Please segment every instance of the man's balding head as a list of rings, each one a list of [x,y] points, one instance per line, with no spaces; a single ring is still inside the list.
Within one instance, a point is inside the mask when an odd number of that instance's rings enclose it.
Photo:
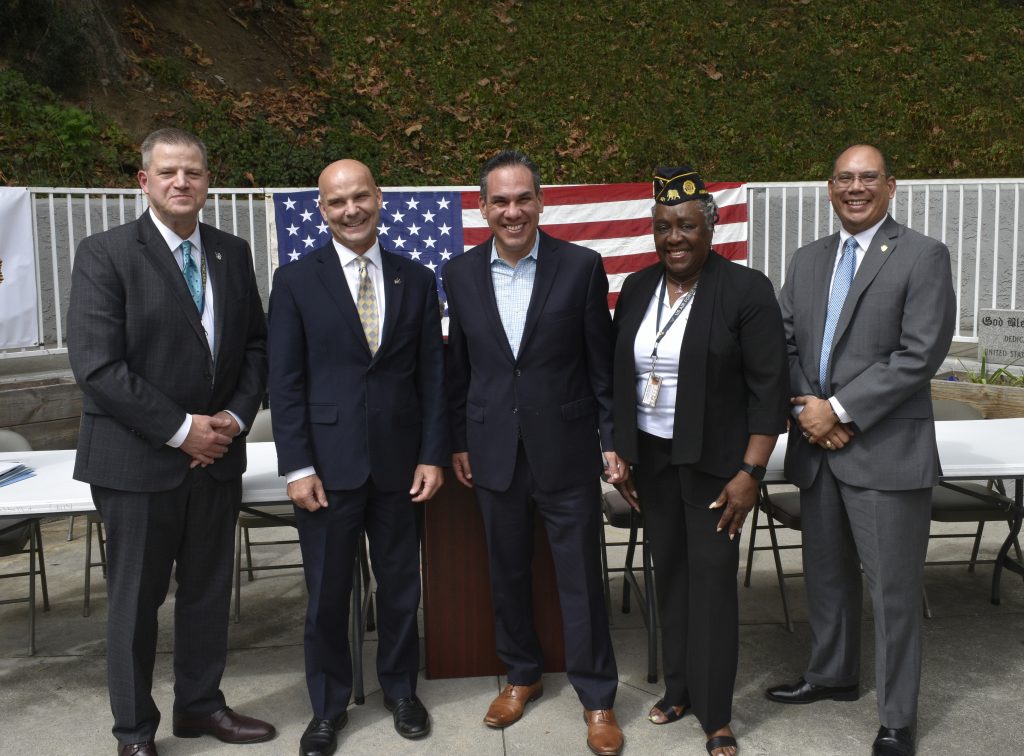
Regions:
[[[330,164],[320,174],[318,185],[320,194],[319,208],[335,240],[345,247],[360,255],[370,249],[376,241],[379,216],[382,199],[381,193],[369,168],[358,160],[344,159]]]

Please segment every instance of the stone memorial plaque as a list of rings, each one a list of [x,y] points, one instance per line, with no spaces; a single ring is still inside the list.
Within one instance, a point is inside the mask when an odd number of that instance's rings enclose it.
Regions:
[[[1024,365],[1024,310],[994,309],[980,309],[979,313],[978,344],[978,355],[979,361],[986,354],[988,364],[1003,365]]]

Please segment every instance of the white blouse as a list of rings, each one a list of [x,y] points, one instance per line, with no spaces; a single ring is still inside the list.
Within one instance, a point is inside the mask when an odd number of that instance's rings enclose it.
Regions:
[[[678,388],[679,360],[682,343],[692,305],[692,298],[665,334],[658,346],[658,360],[654,371],[662,380],[655,407],[645,406],[642,401],[651,373],[651,357],[657,334],[657,309],[661,307],[661,322],[664,327],[672,315],[675,307],[669,303],[669,293],[666,288],[663,299],[659,299],[662,288],[659,283],[649,304],[634,341],[634,355],[637,403],[637,428],[648,434],[667,439],[672,438],[674,427],[674,413]]]

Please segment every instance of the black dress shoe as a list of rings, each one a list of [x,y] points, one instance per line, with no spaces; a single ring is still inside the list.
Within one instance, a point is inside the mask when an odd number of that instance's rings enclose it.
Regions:
[[[269,723],[237,713],[227,706],[209,715],[200,717],[192,717],[184,714],[174,713],[173,734],[180,738],[192,738],[210,735],[228,744],[243,744],[264,742],[276,736],[276,729]]]
[[[158,754],[154,741],[145,741],[147,742],[128,744],[119,744],[117,752],[119,756],[158,756]]]
[[[430,723],[428,712],[417,697],[395,699],[384,698],[384,706],[393,713],[395,730],[403,737],[413,739],[425,736],[430,732]]]
[[[347,723],[347,712],[344,712],[334,719],[321,719],[314,717],[310,722],[300,739],[300,756],[329,756],[335,753],[337,746],[336,732],[344,728]]]
[[[913,729],[909,727],[901,728],[888,728],[881,726],[874,742],[872,752],[873,756],[915,756],[915,739]]]
[[[791,704],[805,704],[828,699],[839,701],[856,701],[859,697],[859,685],[833,687],[816,685],[801,678],[797,683],[789,685],[782,685],[766,689],[766,697],[770,700],[780,703]]]

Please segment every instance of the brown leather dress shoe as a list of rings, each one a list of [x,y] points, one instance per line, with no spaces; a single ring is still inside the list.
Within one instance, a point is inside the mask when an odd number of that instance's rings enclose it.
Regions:
[[[119,744],[117,752],[119,756],[158,756],[158,754],[154,741],[145,741],[147,742],[128,744]]]
[[[522,717],[526,703],[539,699],[543,694],[543,681],[539,680],[531,685],[518,685],[508,684],[492,702],[484,718],[484,723],[493,728],[504,728],[516,722]]]
[[[190,717],[175,713],[173,724],[173,734],[180,738],[193,738],[205,735],[210,735],[225,743],[236,744],[258,743],[272,739],[276,734],[275,728],[269,723],[234,712],[227,706],[205,717]]]
[[[624,737],[621,729],[617,723],[613,710],[585,710],[584,715],[588,728],[587,744],[591,751],[599,756],[617,756],[621,751],[624,741]]]

